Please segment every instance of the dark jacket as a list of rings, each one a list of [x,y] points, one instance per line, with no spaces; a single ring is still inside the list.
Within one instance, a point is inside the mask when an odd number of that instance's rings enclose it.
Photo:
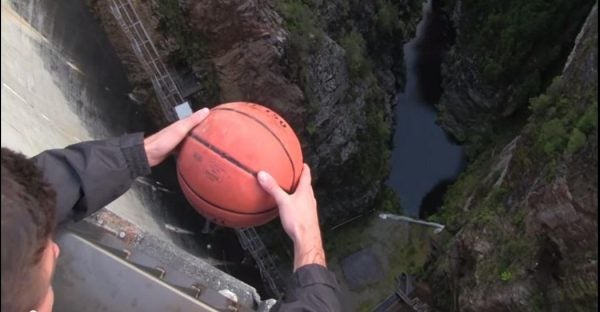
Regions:
[[[151,171],[144,149],[142,132],[111,139],[85,142],[72,145],[65,148],[45,151],[32,158],[43,172],[46,179],[54,188],[57,194],[57,221],[60,223],[66,220],[79,220],[93,213],[116,199],[127,191],[137,177],[149,174]],[[274,307],[273,311],[340,311],[341,309],[337,294],[338,285],[334,274],[322,266],[313,264],[301,267],[293,274],[291,286],[285,298]]]

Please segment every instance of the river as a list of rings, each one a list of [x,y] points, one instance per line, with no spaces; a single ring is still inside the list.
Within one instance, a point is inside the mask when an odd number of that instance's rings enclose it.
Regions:
[[[437,12],[437,1],[430,0],[423,5],[423,17],[417,27],[416,37],[404,45],[404,55],[407,72],[405,89],[397,95],[395,106],[395,131],[393,140],[392,169],[388,183],[399,195],[404,214],[415,217],[421,217],[425,214],[439,209],[446,188],[465,167],[465,157],[462,147],[454,142],[436,123],[437,112],[434,105],[438,102],[442,92],[441,62],[444,52],[452,39],[442,15]]]

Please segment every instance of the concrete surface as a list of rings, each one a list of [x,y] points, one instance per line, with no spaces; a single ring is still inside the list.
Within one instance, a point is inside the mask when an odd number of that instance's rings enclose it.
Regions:
[[[75,0],[21,0],[17,1],[1,0],[1,145],[21,152],[28,156],[33,156],[47,149],[60,148],[82,141],[120,135],[143,123],[138,115],[139,106],[128,99],[127,94],[131,91],[122,67],[113,52],[101,28],[94,20],[83,1]],[[148,233],[161,244],[168,245],[165,249],[184,256],[188,262],[196,261],[205,266],[215,265],[220,261],[211,258],[199,259],[194,251],[200,243],[197,236],[187,234],[186,242],[190,247],[175,244],[176,236],[166,230],[167,221],[179,226],[174,220],[165,220],[166,211],[173,207],[165,206],[169,199],[159,200],[159,192],[156,186],[144,180],[104,209],[126,220]],[[249,292],[255,292],[254,288],[238,280],[239,286]],[[57,294],[58,301],[62,294]]]
[[[95,121],[97,127],[93,131],[84,125],[84,121],[74,108],[73,101],[90,102],[95,99],[86,98],[85,94],[86,74],[78,63],[60,52],[64,50],[33,27],[11,7],[8,0],[2,0],[1,71],[1,145],[21,152],[28,156],[33,156],[47,149],[60,148],[78,142],[105,137],[109,134],[109,130],[103,129],[101,120]],[[129,191],[106,208],[152,232],[160,235],[163,231],[134,190]],[[71,90],[73,94],[65,94],[64,90]]]

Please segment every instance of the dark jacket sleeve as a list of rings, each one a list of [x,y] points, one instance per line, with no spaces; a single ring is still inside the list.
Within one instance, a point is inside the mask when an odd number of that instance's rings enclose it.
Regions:
[[[142,133],[134,133],[111,139],[84,142],[71,145],[63,149],[47,150],[32,158],[35,163],[42,171],[46,179],[56,191],[57,197],[57,222],[59,223],[68,219],[79,220],[105,206],[126,192],[131,186],[135,178],[151,173],[144,147]]]
[[[311,311],[320,312],[341,311],[341,304],[339,298],[339,287],[335,274],[319,264],[310,264],[298,268],[292,277],[291,286],[286,293],[284,299],[280,301],[273,307],[272,311]]]

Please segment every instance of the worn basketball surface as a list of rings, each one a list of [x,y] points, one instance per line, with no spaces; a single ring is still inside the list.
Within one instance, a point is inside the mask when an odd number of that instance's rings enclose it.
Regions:
[[[241,102],[223,104],[212,108],[208,117],[192,130],[183,142],[177,162],[177,173],[179,182],[186,198],[199,213],[216,224],[235,228],[261,225],[270,221],[279,214],[274,200],[260,186],[256,178],[258,171],[265,170],[273,176],[282,188],[291,193],[297,185],[302,169],[303,159],[300,143],[292,128],[284,119],[267,107],[252,103]]]

